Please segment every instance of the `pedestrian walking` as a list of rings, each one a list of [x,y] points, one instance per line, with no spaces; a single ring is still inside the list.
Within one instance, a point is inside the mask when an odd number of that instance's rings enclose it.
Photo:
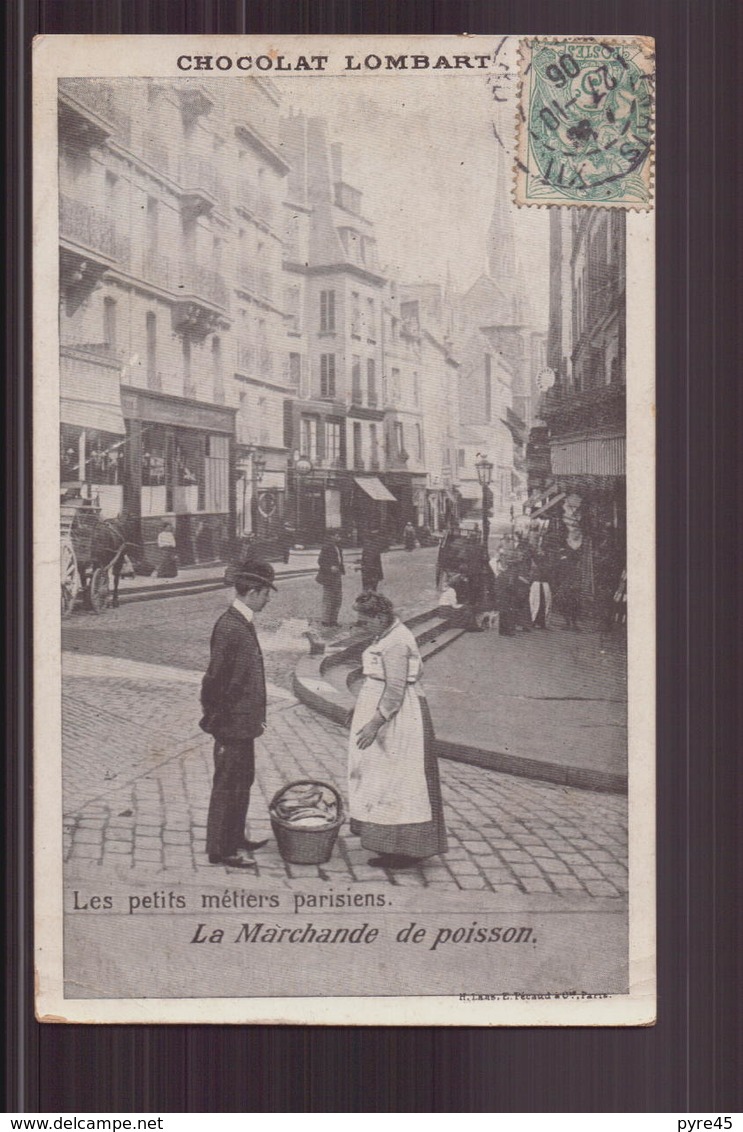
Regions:
[[[420,679],[423,664],[414,635],[396,617],[392,603],[381,594],[362,593],[354,605],[359,622],[374,633],[374,641],[362,654],[364,681],[353,713],[349,743],[349,803],[352,835],[359,835],[363,847],[378,854],[369,861],[370,866],[392,870],[413,867],[428,857],[446,852],[447,841],[437,763],[433,748],[433,731],[426,701],[421,698]]]
[[[360,567],[363,591],[376,592],[378,585],[383,579],[383,574],[380,541],[380,532],[375,530],[365,537],[362,548]]]
[[[212,632],[210,663],[202,682],[201,701],[204,714],[200,722],[201,728],[214,737],[214,775],[207,819],[206,850],[210,863],[245,869],[256,866],[251,853],[265,845],[266,841],[252,842],[245,838],[245,824],[255,772],[255,739],[264,733],[266,725],[266,689],[263,659],[254,624],[254,616],[264,608],[275,588],[273,566],[261,560],[252,560],[236,566],[233,572],[235,599],[217,621]]]
[[[408,521],[403,530],[403,542],[406,551],[412,551],[416,545],[416,536],[415,529],[410,521]]]
[[[323,587],[322,608],[322,625],[327,627],[338,626],[338,615],[342,602],[342,577],[345,573],[342,549],[340,545],[340,534],[336,532],[329,535],[321,549],[318,560],[318,572],[315,580]]]

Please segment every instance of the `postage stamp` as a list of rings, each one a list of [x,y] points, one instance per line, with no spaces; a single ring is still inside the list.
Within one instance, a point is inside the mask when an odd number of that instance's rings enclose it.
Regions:
[[[528,38],[519,44],[520,92],[518,111],[518,155],[515,184],[516,202],[520,205],[584,205],[597,207],[650,208],[653,200],[654,120],[654,43],[646,39],[604,40],[593,37],[566,37],[559,39]]]
[[[653,521],[654,211],[630,208],[517,208],[514,195],[519,38],[50,37],[34,49],[34,343],[35,829],[37,1012],[42,1021],[492,1025],[648,1025],[655,1018]],[[618,180],[592,184],[592,205],[626,203],[648,183],[650,153],[631,164],[611,132],[621,128],[639,153],[646,108],[646,48],[633,41],[605,60],[568,38],[547,58],[532,40],[528,112],[543,161],[552,113],[559,137],[583,147],[595,133],[611,157],[587,158],[600,175],[619,152]]]

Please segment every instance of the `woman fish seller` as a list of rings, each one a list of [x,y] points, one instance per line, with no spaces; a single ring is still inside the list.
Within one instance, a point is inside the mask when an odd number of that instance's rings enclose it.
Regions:
[[[354,606],[360,624],[374,633],[374,639],[362,656],[364,681],[353,714],[349,744],[349,800],[352,835],[359,835],[363,846],[378,855],[369,860],[370,866],[392,870],[414,867],[427,857],[446,852],[447,844],[437,764],[432,745],[433,734],[427,704],[418,691],[423,663],[413,634],[396,617],[390,600],[376,593],[361,593]]]

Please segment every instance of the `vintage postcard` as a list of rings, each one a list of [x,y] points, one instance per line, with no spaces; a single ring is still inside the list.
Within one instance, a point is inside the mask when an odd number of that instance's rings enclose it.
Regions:
[[[654,53],[644,37],[563,37],[40,37],[34,44],[34,315],[35,851],[37,1014],[42,1021],[464,1025],[638,1025],[655,1021],[654,798]]]

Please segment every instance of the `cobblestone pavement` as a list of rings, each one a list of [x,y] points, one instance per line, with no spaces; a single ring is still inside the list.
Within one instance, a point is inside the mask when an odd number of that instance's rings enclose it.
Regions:
[[[64,836],[68,878],[102,879],[103,874],[165,885],[191,881],[213,884],[237,879],[237,872],[209,865],[204,854],[206,815],[211,779],[211,742],[197,728],[200,671],[70,654],[65,656],[63,715],[64,753]],[[322,866],[286,865],[280,857],[274,840],[256,855],[258,879],[289,886],[312,877],[327,883],[373,882],[395,886],[549,896],[554,900],[620,898],[626,891],[626,799],[511,777],[444,761],[440,765],[450,850],[419,869],[386,875],[367,865],[369,855],[344,825],[331,861]],[[271,836],[267,807],[276,789],[294,779],[313,777],[331,781],[345,794],[346,732],[298,703],[279,686],[269,688],[269,730],[258,744],[257,779],[249,815],[251,837]]]

